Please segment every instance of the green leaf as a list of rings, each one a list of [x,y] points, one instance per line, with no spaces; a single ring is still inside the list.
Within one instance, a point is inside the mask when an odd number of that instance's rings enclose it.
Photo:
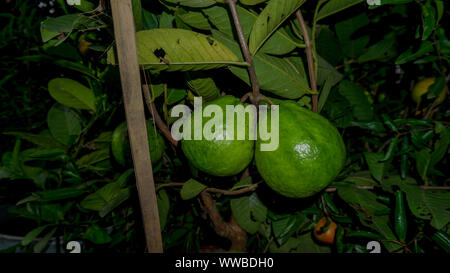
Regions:
[[[97,225],[93,225],[88,228],[86,232],[83,236],[83,238],[88,240],[94,243],[95,244],[104,244],[112,241],[112,239],[109,235],[105,228],[102,228]]]
[[[352,186],[345,186],[341,187],[338,187],[338,195],[352,207],[355,209],[362,224],[377,231],[388,240],[397,240],[392,230],[389,226],[389,216],[379,212],[388,212],[389,208],[377,201],[377,195],[370,191]],[[399,247],[398,245],[388,242],[383,242],[386,248],[391,251]]]
[[[267,209],[261,202],[257,196],[255,192],[249,195],[231,199],[231,207],[232,213],[237,222],[243,229],[251,234],[256,233],[259,229],[260,224],[265,221],[267,213]]]
[[[47,246],[49,242],[52,238],[53,234],[56,232],[57,228],[55,227],[40,240],[33,248],[33,252],[35,253],[39,253],[43,251]]]
[[[328,97],[332,87],[342,80],[343,76],[337,70],[324,59],[318,56],[318,84],[322,87],[320,93],[318,107],[319,112],[322,110]]]
[[[32,242],[43,230],[49,226],[50,225],[45,225],[36,228],[32,230],[26,234],[21,242],[22,247],[23,246],[26,246]]]
[[[164,228],[167,222],[168,214],[169,216],[170,205],[170,201],[168,196],[165,190],[159,190],[158,192],[157,199],[158,209],[160,222],[160,226],[161,230],[164,230]]]
[[[372,175],[377,181],[381,182],[383,179],[386,170],[386,166],[384,162],[379,161],[383,159],[384,155],[380,153],[364,153],[364,155],[370,171]]]
[[[300,226],[306,222],[307,221],[306,214],[300,213],[301,214],[294,215],[290,215],[288,216],[272,222],[272,227],[273,233],[279,245],[283,245],[295,232],[299,230]]]
[[[163,0],[169,3],[190,7],[197,8],[207,7],[215,4],[217,2],[214,0]]]
[[[300,253],[331,253],[331,248],[327,246],[320,245],[315,242],[312,237],[312,232],[308,232],[303,234],[299,237],[299,240],[297,252]]]
[[[54,60],[53,63],[54,64],[64,69],[69,69],[74,71],[79,72],[92,78],[98,80],[97,76],[94,73],[91,69],[80,63],[76,62],[74,62],[62,59],[56,59],[58,60]]]
[[[429,150],[428,148],[424,148],[424,149],[415,152],[416,166],[418,172],[421,178],[425,181],[427,180],[427,175],[429,168],[431,159],[431,155]]]
[[[359,3],[363,2],[365,0],[331,0],[325,4],[320,10],[317,15],[318,16],[314,19],[317,21],[350,7]]]
[[[182,188],[180,193],[183,200],[186,200],[191,199],[195,197],[203,191],[206,187],[207,186],[193,179],[189,179],[186,183],[185,182]]]
[[[265,90],[279,96],[284,98],[295,99],[300,97],[306,93],[312,93],[308,86],[308,83],[304,75],[302,74],[304,70],[299,68],[301,65],[300,57],[280,58],[260,53],[254,57],[255,68],[261,89]],[[242,60],[243,58],[238,44],[237,43],[218,31],[212,30],[213,36],[224,44],[234,52]],[[250,83],[247,69],[235,67],[230,67],[231,72],[248,84]]]
[[[99,216],[103,218],[104,217],[124,202],[129,199],[130,195],[130,189],[128,188],[124,188],[126,189],[121,189],[115,196],[114,198],[113,198],[102,207],[99,212]]]
[[[106,204],[112,200],[121,193],[121,182],[112,182],[114,183],[109,183],[101,188],[95,192],[87,196],[82,200],[80,204],[83,208],[96,211],[100,211]]]
[[[364,93],[364,91],[359,84],[354,83],[347,80],[345,80],[340,83],[339,88],[339,92],[351,105],[354,118],[360,121],[369,121],[373,119],[373,112],[372,107],[367,97]]]
[[[174,104],[185,98],[187,94],[186,90],[182,89],[170,88],[168,89],[167,104],[170,105]]]
[[[27,141],[42,147],[50,149],[55,148],[63,148],[64,146],[56,140],[53,136],[49,135],[39,134],[34,134],[19,132],[6,132],[3,134],[7,135],[11,135],[19,137]]]
[[[203,30],[208,30],[212,28],[211,25],[208,20],[202,12],[195,11],[191,10],[187,11],[181,8],[180,8],[176,10],[175,15],[176,16],[181,19],[184,23],[192,27]]]
[[[430,162],[430,166],[434,167],[443,158],[447,152],[450,144],[450,133],[447,127],[446,127],[440,123],[436,123],[436,133],[439,133],[440,137],[439,140],[436,141],[434,145],[434,150],[431,155]]]
[[[64,105],[70,107],[78,109],[83,109],[96,111],[95,105],[96,101],[93,91],[80,83],[71,79],[67,78],[56,78],[51,80],[48,84],[48,89],[50,94],[55,100]]]
[[[230,65],[235,65],[246,66],[246,62],[239,62],[238,57],[224,45],[209,36],[191,31],[182,29],[151,29],[137,32],[136,36],[137,42],[138,59],[140,64],[147,68],[155,70],[178,71],[204,70],[218,68]],[[117,64],[114,54],[114,47],[108,51],[108,63],[113,64]]]
[[[66,199],[74,198],[79,196],[85,193],[85,189],[74,188],[70,187],[72,188],[63,188],[51,190],[49,190],[37,192],[35,194],[39,196],[39,201],[44,202],[48,202]]]
[[[42,22],[40,27],[41,33],[42,42],[46,42],[62,33],[71,32],[82,15],[80,14],[70,14],[54,18],[49,18]]]
[[[326,25],[322,25],[316,42],[317,46],[317,53],[331,64],[333,68],[340,63],[343,59],[343,55],[342,50],[339,44],[339,41],[334,33],[330,29],[330,27]],[[320,76],[320,71],[317,75]]]
[[[264,9],[259,15],[254,24],[249,38],[249,49],[251,54],[254,56],[264,43],[279,27],[283,22],[303,4],[306,0],[271,0]]]
[[[79,136],[81,132],[81,121],[79,116],[74,110],[64,106],[60,104],[55,104],[49,111],[47,117],[47,121],[48,127],[53,137],[63,144],[67,147],[71,145],[76,141]]]
[[[361,63],[369,61],[384,59],[390,56],[394,49],[396,44],[395,33],[391,32],[392,33],[387,34],[382,40],[375,44],[369,47],[366,52],[361,55],[358,60],[358,63]]]
[[[429,41],[423,41],[420,47],[417,51],[413,53],[413,47],[411,47],[406,51],[404,52],[396,59],[395,64],[399,64],[398,65],[406,63],[414,60],[434,50],[433,43]]]
[[[286,32],[286,31],[280,28],[275,31],[263,45],[259,51],[260,53],[264,53],[278,55],[282,55],[292,51],[298,44],[292,40]],[[235,34],[234,25],[231,16],[226,8],[216,5],[202,11],[208,18],[217,28],[220,31],[225,34],[230,38],[238,39]],[[240,6],[237,6],[237,10],[243,31],[244,37],[248,39],[253,26],[258,17],[258,15]]]
[[[143,19],[144,29],[153,29],[158,27],[158,18],[155,14],[150,12],[145,9],[142,9],[143,15]]]
[[[444,77],[438,77],[433,84],[429,87],[429,91],[427,94],[427,99],[432,99],[438,96],[439,96],[442,91],[446,86],[446,82]]]
[[[84,168],[95,164],[104,160],[109,159],[110,155],[109,148],[104,148],[106,149],[99,150],[85,155],[80,158],[76,161],[76,164],[78,168]]]
[[[363,13],[361,14],[346,20],[338,23],[335,25],[336,33],[339,39],[341,47],[345,55],[351,58],[355,58],[361,54],[363,50],[369,43],[370,37],[367,35],[354,39],[353,34],[359,29],[369,24],[369,19],[367,15]]]
[[[195,93],[203,98],[205,102],[212,101],[220,96],[220,90],[216,85],[213,79],[203,72],[197,71],[199,72],[186,72],[186,78],[187,84],[190,90],[191,90]]]
[[[450,193],[445,191],[440,191],[428,190],[420,188],[417,186],[409,185],[401,185],[401,189],[405,191],[409,207],[412,213],[417,217],[421,219],[427,220],[431,220],[431,225],[439,230],[448,224],[450,220]]]
[[[422,14],[423,28],[422,40],[426,40],[432,33],[434,30],[436,26],[436,11],[434,7],[433,7],[429,1],[421,5],[422,10]]]

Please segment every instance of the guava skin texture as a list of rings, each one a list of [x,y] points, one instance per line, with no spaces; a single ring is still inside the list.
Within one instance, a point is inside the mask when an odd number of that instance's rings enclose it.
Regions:
[[[346,155],[345,145],[337,129],[325,118],[291,101],[281,102],[279,109],[279,147],[273,151],[260,151],[261,140],[257,139],[255,150],[255,160],[258,171],[267,184],[275,191],[284,196],[292,198],[306,198],[319,192],[330,184],[344,166]],[[270,111],[268,117],[270,123]]]
[[[127,124],[128,123],[124,122],[119,125],[116,128],[113,132],[111,146],[113,156],[120,165],[125,166],[132,164],[131,150],[130,143],[128,137],[128,133]],[[152,122],[147,120],[146,124],[148,140],[151,159],[152,164],[157,163],[161,158],[163,154],[165,149],[165,145],[163,137],[156,131],[154,126]]]
[[[192,136],[191,140],[182,139],[182,149],[185,155],[191,164],[198,169],[213,176],[231,176],[243,171],[253,158],[254,150],[254,140],[249,139],[248,134],[248,126],[246,126],[246,136],[244,140],[238,140],[236,137],[232,140],[226,140],[225,137],[227,134],[225,119],[226,115],[225,113],[226,105],[244,105],[240,100],[230,95],[226,95],[208,103],[203,105],[203,109],[210,104],[218,105],[223,111],[223,115],[224,121],[220,127],[212,129],[216,134],[224,136],[220,139],[207,140],[202,136],[202,140],[194,140],[194,124],[194,113],[196,110],[199,114],[199,109],[194,110],[189,118],[191,119]],[[202,117],[202,128],[208,121],[214,117]],[[234,126],[235,136],[238,129],[236,116],[235,115]],[[223,132],[221,135],[219,132]]]

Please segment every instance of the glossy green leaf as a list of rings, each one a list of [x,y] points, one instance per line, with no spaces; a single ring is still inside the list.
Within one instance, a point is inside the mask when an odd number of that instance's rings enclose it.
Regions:
[[[382,162],[379,161],[383,158],[383,154],[379,153],[364,153],[364,155],[370,171],[372,175],[377,181],[381,182],[385,173],[386,169],[386,164]]]
[[[446,86],[446,82],[444,77],[438,77],[433,84],[429,87],[429,91],[427,94],[427,99],[432,99],[437,97],[443,91]]]
[[[292,99],[298,98],[307,93],[312,93],[305,76],[303,74],[304,70],[299,67],[303,65],[299,57],[283,58],[279,58],[260,53],[254,57],[255,68],[261,89],[265,90],[281,97]],[[212,30],[214,37],[220,41],[233,51],[242,61],[243,58],[238,44],[220,32]],[[248,84],[250,83],[247,70],[243,68],[231,67],[230,69],[232,73]]]
[[[189,10],[187,11],[181,8],[176,10],[175,15],[179,18],[186,24],[192,27],[203,30],[208,30],[212,28],[212,27],[207,18],[202,12],[198,11]]]
[[[66,146],[70,146],[76,141],[79,136],[81,132],[81,121],[79,116],[74,110],[64,106],[60,104],[55,104],[49,111],[47,117],[47,121],[48,127],[53,137]]]
[[[206,187],[207,186],[193,179],[189,179],[186,183],[185,182],[182,188],[180,193],[183,200],[186,200],[191,199],[195,197],[203,191]]]
[[[401,188],[405,191],[409,207],[414,215],[419,218],[427,220],[431,220],[431,225],[438,230],[442,228],[450,222],[450,193],[445,191],[437,191],[422,189],[417,186],[409,185],[402,185]]]
[[[423,31],[422,36],[422,40],[426,40],[431,35],[434,30],[436,26],[436,11],[435,9],[430,2],[425,2],[425,3],[421,5],[422,11]]]
[[[23,246],[26,246],[30,244],[35,238],[41,234],[44,229],[48,227],[48,225],[44,225],[36,228],[32,230],[26,234],[21,242],[22,247]]]
[[[340,43],[343,53],[347,56],[351,58],[356,58],[362,53],[364,48],[369,44],[370,37],[368,35],[360,36],[354,38],[354,33],[361,28],[369,24],[369,19],[367,15],[363,13],[361,14],[346,20],[338,23],[335,25],[336,33]]]
[[[251,54],[255,55],[262,46],[267,39],[278,29],[283,22],[303,4],[306,0],[271,0],[264,9],[259,15],[254,24],[250,34],[249,41],[249,49]]]
[[[108,243],[112,241],[112,239],[109,235],[106,229],[94,224],[88,228],[83,236],[83,238],[88,240],[94,243],[95,244],[103,244]]]
[[[129,188],[124,188],[126,189],[121,189],[114,198],[113,198],[102,207],[99,212],[99,216],[103,218],[104,217],[127,200],[128,200],[131,194]]]
[[[65,147],[57,141],[56,140],[52,135],[48,134],[33,134],[21,132],[6,132],[4,134],[6,135],[10,135],[19,137],[24,140],[42,147],[51,149],[52,148],[60,148]]]
[[[373,110],[371,105],[367,97],[364,93],[364,91],[359,84],[354,83],[347,80],[345,80],[340,83],[339,88],[339,93],[349,102],[352,107],[353,116],[356,120],[363,121],[369,121],[373,119]]]
[[[267,209],[257,196],[255,192],[250,195],[231,199],[231,208],[233,215],[240,227],[251,234],[256,233],[259,229],[260,224],[265,221],[267,213]]]
[[[423,41],[418,50],[414,52],[413,51],[413,47],[411,47],[400,55],[397,59],[396,58],[395,64],[403,64],[416,59],[434,50],[434,48],[432,42],[428,41]]]
[[[51,80],[48,84],[48,89],[50,94],[55,100],[64,105],[70,107],[78,109],[96,110],[96,100],[93,91],[80,83],[71,79],[67,78],[56,78]]]
[[[416,151],[415,155],[416,163],[416,167],[419,174],[421,178],[425,181],[427,180],[427,175],[429,168],[431,159],[431,155],[429,150],[428,148],[424,148],[419,151]]]
[[[434,166],[439,163],[442,158],[446,155],[450,145],[450,133],[449,129],[440,123],[436,123],[436,128],[435,130],[437,134],[438,132],[440,136],[439,140],[436,141],[434,145],[434,149],[431,155],[430,162],[430,166]]]
[[[179,71],[203,70],[223,67],[229,65],[235,65],[246,66],[246,62],[239,62],[238,57],[224,45],[209,36],[191,31],[182,29],[154,29],[137,32],[136,34],[138,55],[139,64],[143,65],[147,68],[156,70]],[[111,64],[117,64],[114,54],[114,50],[112,47],[108,52],[108,62]]]
[[[168,90],[167,100],[167,104],[170,105],[174,104],[185,98],[187,94],[186,90],[182,89],[170,88]]]
[[[319,11],[316,18],[314,19],[317,21],[343,10],[360,3],[365,1],[363,0],[331,0],[324,5],[322,7]]]
[[[212,101],[220,96],[220,90],[216,85],[213,79],[203,72],[186,72],[186,78],[187,84],[190,90],[191,90],[195,93],[203,98],[205,102]]]
[[[48,245],[53,236],[57,229],[56,227],[55,227],[40,240],[33,248],[33,252],[36,253],[41,253]]]
[[[76,161],[76,164],[78,168],[84,168],[88,166],[93,165],[104,160],[108,159],[110,156],[109,148],[104,149],[92,152],[83,156]]]

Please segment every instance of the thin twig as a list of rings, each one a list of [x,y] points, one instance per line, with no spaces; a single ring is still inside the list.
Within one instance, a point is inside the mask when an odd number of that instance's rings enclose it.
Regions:
[[[326,208],[326,204],[324,199],[324,195],[322,194],[321,194],[321,198],[322,208],[325,215],[327,217],[329,216],[328,212]]]
[[[260,93],[260,89],[258,80],[256,75],[254,63],[246,41],[239,18],[237,11],[236,4],[236,0],[227,0],[232,16],[237,34],[238,36],[242,52],[244,56],[246,62],[250,64],[248,71],[252,88],[252,97],[250,97],[253,104],[257,106],[259,101]]]
[[[268,251],[270,246],[272,243],[274,239],[274,237],[272,236],[266,246],[263,252],[264,254],[268,252],[266,251]]]
[[[152,101],[149,88],[147,84],[142,84],[142,89],[147,107],[153,118],[154,119],[157,126],[161,131],[164,136],[175,146],[179,145],[178,144],[178,141],[173,138],[170,131],[168,127],[165,123],[160,117],[155,105]]]
[[[246,187],[242,188],[238,190],[232,190],[234,191],[220,189],[216,188],[206,188],[205,191],[213,193],[218,193],[229,196],[238,195],[249,192],[254,191],[262,181],[259,182]]]
[[[308,31],[307,30],[306,24],[303,17],[300,9],[296,10],[296,15],[299,23],[302,29],[304,39],[306,46],[306,51],[308,66],[308,70],[310,81],[310,85],[312,90],[316,92],[317,90],[317,84],[315,74],[314,62],[313,51],[311,42]],[[318,112],[318,95],[313,93],[312,98],[312,109],[314,112]]]

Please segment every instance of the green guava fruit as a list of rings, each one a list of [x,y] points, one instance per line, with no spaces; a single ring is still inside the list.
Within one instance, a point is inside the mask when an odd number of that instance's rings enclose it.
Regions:
[[[132,161],[130,144],[128,136],[127,123],[123,122],[114,129],[112,136],[111,147],[112,153],[115,159],[120,165],[124,166],[131,165]],[[152,165],[153,164],[157,163],[161,158],[165,149],[165,145],[163,137],[156,131],[154,126],[152,122],[146,121],[147,134]]]
[[[205,128],[205,124],[210,124],[216,115],[214,114],[209,117],[203,117],[201,124],[194,125],[194,116],[202,114],[199,107],[196,108],[187,119],[191,121],[191,140],[183,138],[181,142],[183,151],[192,166],[206,173],[216,176],[229,176],[234,175],[242,171],[251,162],[254,152],[254,145],[255,141],[250,138],[249,122],[252,117],[246,119],[244,124],[245,128],[238,126],[237,114],[234,114],[234,122],[230,120],[226,119],[226,106],[243,106],[241,110],[246,106],[238,99],[230,95],[226,95],[203,105],[203,109],[210,105],[217,105],[222,111],[222,120],[218,126],[211,126],[211,132],[214,132],[214,139],[208,140],[202,133],[202,140],[194,140],[194,129]],[[245,139],[238,139],[237,132],[245,129]],[[234,132],[232,140],[226,136],[231,136],[231,132],[227,130],[227,121],[230,128],[234,128]]]
[[[319,192],[330,184],[340,171],[345,163],[346,152],[344,143],[337,129],[325,118],[291,101],[283,101],[279,107],[279,143],[278,148],[272,151],[260,151],[261,144],[270,142],[257,139],[255,150],[255,163],[260,174],[270,188],[284,196],[292,198],[303,198],[311,196]],[[269,110],[267,116],[260,116],[260,124],[267,124],[270,133],[271,127],[271,114]]]

